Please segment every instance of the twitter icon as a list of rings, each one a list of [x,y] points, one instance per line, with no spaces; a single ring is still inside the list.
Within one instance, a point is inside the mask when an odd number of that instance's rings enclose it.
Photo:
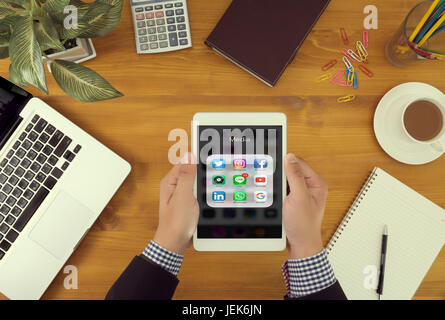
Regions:
[[[215,169],[224,169],[225,167],[225,160],[223,159],[213,159],[212,163],[212,167]]]

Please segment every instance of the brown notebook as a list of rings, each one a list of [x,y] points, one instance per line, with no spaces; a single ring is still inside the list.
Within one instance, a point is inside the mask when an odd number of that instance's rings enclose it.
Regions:
[[[290,62],[318,19],[324,11],[330,0],[234,0],[231,4],[205,42],[209,46],[222,55],[270,86],[274,86]]]

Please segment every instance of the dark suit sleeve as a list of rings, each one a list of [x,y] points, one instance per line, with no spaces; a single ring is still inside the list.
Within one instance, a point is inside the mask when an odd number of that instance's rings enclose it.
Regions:
[[[175,276],[147,258],[141,255],[134,258],[108,292],[106,296],[106,300],[167,300],[171,299],[179,282],[179,281]]]
[[[288,296],[284,296],[286,300],[347,300],[347,298],[344,293],[338,281],[337,280],[334,284],[329,287],[325,288],[325,289],[315,293],[297,298],[289,298]]]

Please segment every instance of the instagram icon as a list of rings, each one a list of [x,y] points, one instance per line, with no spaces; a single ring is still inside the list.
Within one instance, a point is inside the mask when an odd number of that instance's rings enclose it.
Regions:
[[[236,169],[242,169],[246,168],[246,159],[234,159],[233,162],[233,168]]]

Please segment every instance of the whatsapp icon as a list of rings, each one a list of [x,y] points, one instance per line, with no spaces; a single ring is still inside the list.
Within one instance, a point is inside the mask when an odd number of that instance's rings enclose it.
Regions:
[[[247,196],[246,192],[242,191],[235,191],[233,194],[233,199],[235,202],[246,201],[247,197]]]

